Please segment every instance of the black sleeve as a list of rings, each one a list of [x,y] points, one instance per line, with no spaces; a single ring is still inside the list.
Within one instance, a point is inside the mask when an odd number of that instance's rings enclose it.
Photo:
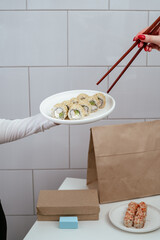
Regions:
[[[7,225],[5,215],[2,207],[1,200],[0,203],[0,239],[2,240],[6,240],[7,238]]]

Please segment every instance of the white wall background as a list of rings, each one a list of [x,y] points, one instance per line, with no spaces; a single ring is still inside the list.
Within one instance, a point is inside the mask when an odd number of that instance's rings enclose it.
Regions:
[[[58,0],[0,0],[0,118],[25,118],[39,112],[39,104],[46,97],[59,92],[74,89],[92,89],[106,91],[129,58],[122,62],[120,66],[101,84],[97,88],[96,83],[108,69],[130,46],[133,38],[138,31],[152,23],[160,14],[160,0],[154,0]],[[40,189],[57,189],[66,177],[86,178],[87,158],[90,127],[97,125],[127,123],[156,119],[160,119],[160,53],[154,51],[148,54],[143,52],[132,65],[110,93],[116,99],[116,109],[107,119],[91,125],[75,126],[59,126],[48,131],[14,142],[0,146],[0,195],[8,221],[8,240],[22,240],[36,219],[35,207],[38,195]]]

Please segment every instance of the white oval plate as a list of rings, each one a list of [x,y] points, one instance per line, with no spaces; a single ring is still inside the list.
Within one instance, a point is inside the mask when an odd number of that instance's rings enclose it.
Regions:
[[[160,210],[157,208],[151,205],[147,204],[147,215],[145,224],[143,228],[138,229],[133,227],[129,228],[125,227],[123,223],[123,221],[128,205],[127,203],[117,206],[112,208],[109,212],[109,218],[113,225],[122,230],[129,232],[140,233],[144,233],[153,231],[159,228],[160,228]]]
[[[52,121],[59,124],[71,124],[69,125],[84,124],[91,123],[102,119],[106,117],[108,115],[114,110],[115,106],[115,100],[109,95],[103,92],[96,91],[92,90],[71,90],[73,91],[68,91],[59,93],[51,96],[43,100],[41,104],[40,105],[40,112],[41,112],[43,116]],[[51,110],[54,105],[58,103],[60,103],[66,100],[68,100],[74,97],[77,97],[80,93],[84,93],[89,95],[89,96],[93,95],[97,93],[103,93],[106,98],[106,104],[104,108],[103,109],[99,109],[97,112],[93,113],[92,113],[88,116],[87,116],[80,120],[64,120],[53,118],[51,115]]]

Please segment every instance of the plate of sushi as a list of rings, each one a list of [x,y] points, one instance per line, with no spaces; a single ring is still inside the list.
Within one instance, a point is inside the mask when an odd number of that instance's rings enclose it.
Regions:
[[[113,111],[115,107],[115,100],[109,95],[103,92],[91,90],[71,90],[73,91],[68,91],[55,94],[43,100],[40,105],[40,111],[44,117],[58,124],[67,124],[71,125],[80,124],[85,124],[94,122],[103,119]]]
[[[132,201],[128,203],[130,204],[125,203],[114,207],[109,211],[109,217],[112,224],[122,230],[129,232],[140,233],[144,233],[153,231],[159,228],[160,228],[160,209],[157,208],[151,205],[144,202],[137,203],[137,202]]]

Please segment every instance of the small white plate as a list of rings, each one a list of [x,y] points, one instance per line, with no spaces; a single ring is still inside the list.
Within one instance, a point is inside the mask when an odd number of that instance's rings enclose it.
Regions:
[[[129,228],[125,227],[123,223],[123,221],[128,205],[127,203],[117,206],[112,208],[109,212],[109,216],[110,220],[114,226],[115,225],[118,228],[125,231],[129,232],[140,233],[144,233],[153,231],[159,228],[160,228],[160,210],[157,208],[151,205],[147,204],[147,215],[145,224],[143,228],[138,229],[133,227]]]
[[[41,112],[43,116],[52,121],[59,124],[68,124],[72,125],[81,124],[85,124],[94,122],[100,120],[104,118],[108,115],[114,110],[115,106],[115,100],[109,95],[103,92],[96,91],[92,90],[71,90],[73,91],[68,91],[59,93],[51,96],[43,100],[41,104],[40,105],[40,112]],[[74,97],[77,97],[80,93],[84,93],[89,95],[90,96],[91,96],[97,93],[103,93],[106,98],[106,104],[104,108],[102,109],[100,109],[94,113],[92,113],[88,116],[87,116],[80,120],[64,120],[53,118],[51,115],[51,110],[54,105],[58,103],[60,103],[66,100],[68,100]]]

